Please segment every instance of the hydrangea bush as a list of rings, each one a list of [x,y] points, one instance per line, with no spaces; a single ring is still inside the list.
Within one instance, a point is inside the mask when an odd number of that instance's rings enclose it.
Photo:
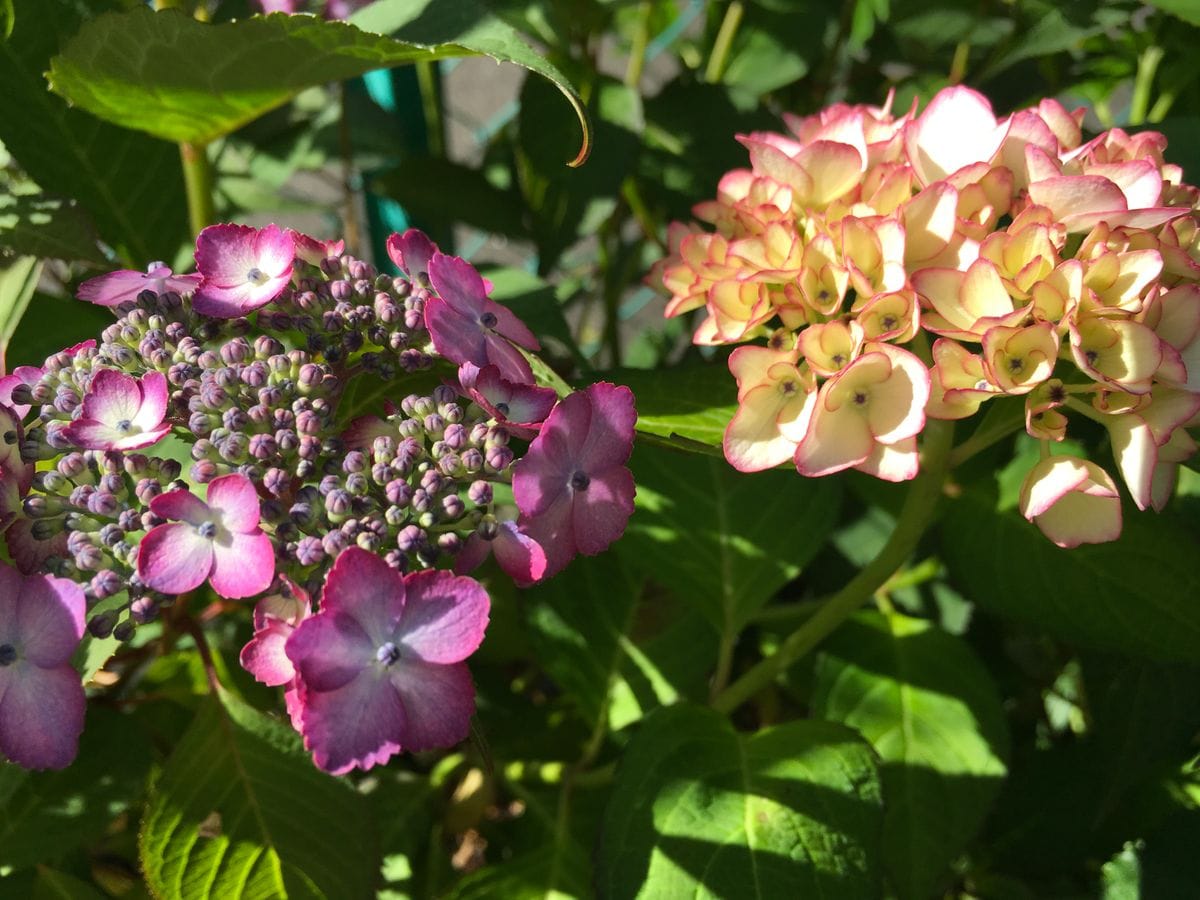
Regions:
[[[203,588],[226,600],[257,600],[254,637],[241,654],[244,667],[266,685],[284,686],[288,712],[319,767],[336,774],[381,763],[398,752],[451,746],[467,738],[475,694],[465,661],[484,639],[489,596],[468,574],[493,550],[499,564],[517,583],[529,585],[562,570],[577,553],[598,554],[620,536],[632,511],[635,488],[628,468],[635,415],[630,391],[602,381],[562,398],[534,384],[528,356],[539,342],[512,312],[489,298],[487,285],[467,261],[444,254],[419,230],[391,236],[387,250],[404,275],[393,278],[329,243],[274,226],[214,225],[197,237],[194,274],[175,274],[161,263],[100,276],[81,285],[79,298],[112,309],[117,319],[100,337],[0,379],[8,439],[0,479],[8,550],[0,648],[0,751],[31,768],[62,767],[72,761],[83,724],[84,693],[68,661],[83,635],[129,641],[139,628]],[[368,378],[385,388],[376,413],[344,409],[345,397]]]
[[[790,134],[756,132],[737,137],[749,152],[750,167],[725,174],[715,199],[694,208],[700,225],[672,225],[672,255],[660,265],[669,317],[703,309],[692,340],[699,345],[740,344],[727,363],[738,388],[738,409],[724,433],[723,452],[732,465],[749,473],[792,462],[802,476],[825,476],[851,467],[888,481],[908,481],[919,473],[918,440],[927,419],[958,420],[981,415],[999,398],[1024,397],[1024,428],[1042,447],[1042,461],[1029,471],[1021,491],[1020,511],[1060,547],[1115,540],[1121,531],[1121,502],[1112,476],[1096,463],[1051,449],[1067,437],[1070,418],[1094,420],[1107,429],[1117,467],[1137,509],[1162,509],[1171,496],[1179,467],[1197,448],[1185,427],[1200,423],[1200,269],[1196,257],[1199,193],[1165,157],[1162,134],[1111,129],[1085,141],[1080,126],[1084,113],[1049,100],[997,120],[988,99],[964,86],[939,92],[924,109],[836,105],[809,117],[787,117]]]

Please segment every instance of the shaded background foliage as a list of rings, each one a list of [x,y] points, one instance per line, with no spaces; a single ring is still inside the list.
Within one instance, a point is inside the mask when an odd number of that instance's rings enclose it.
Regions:
[[[908,104],[959,81],[985,91],[1000,113],[1050,95],[1088,109],[1087,128],[1158,128],[1191,181],[1200,177],[1200,14],[1191,2],[701,0],[381,1],[355,18],[365,28],[456,47],[530,65],[548,78],[486,60],[446,61],[328,24],[280,20],[229,40],[156,55],[155,41],[201,28],[182,16],[122,56],[113,35],[162,24],[134,0],[0,0],[0,331],[10,369],[97,333],[109,314],[70,300],[78,283],[103,268],[177,259],[190,247],[187,191],[175,141],[189,140],[210,163],[216,219],[288,222],[382,260],[381,239],[411,221],[486,267],[497,291],[545,341],[559,374],[629,383],[639,397],[638,510],[615,550],[524,592],[492,576],[493,622],[473,669],[480,703],[476,739],[450,753],[419,754],[362,777],[329,780],[309,767],[295,736],[275,720],[280,702],[237,667],[249,616],[221,619],[210,637],[222,690],[214,691],[187,634],[146,627],[95,678],[81,759],[64,773],[29,773],[0,764],[0,896],[332,897],[730,896],[1065,897],[1185,897],[1194,894],[1200,836],[1198,478],[1190,471],[1163,516],[1129,515],[1119,543],[1059,552],[1014,513],[1015,489],[1032,458],[1026,441],[997,445],[953,473],[957,496],[874,604],[727,718],[703,707],[730,681],[770,652],[882,547],[906,489],[853,474],[811,482],[785,472],[739,475],[714,454],[736,398],[722,356],[695,349],[641,278],[664,249],[666,225],[714,193],[719,175],[746,162],[734,133],[782,128],[781,113],[808,114],[833,101]],[[556,83],[573,86],[594,127],[592,160],[573,170],[581,126]],[[249,4],[233,0],[201,6],[215,24],[245,18]],[[184,113],[171,124],[145,105],[156,95]],[[295,55],[312,64],[293,79],[277,63]],[[485,97],[483,120],[465,126],[475,91]],[[331,83],[414,58],[417,66]],[[237,55],[239,75],[210,74]],[[281,56],[258,52],[269,33]]]

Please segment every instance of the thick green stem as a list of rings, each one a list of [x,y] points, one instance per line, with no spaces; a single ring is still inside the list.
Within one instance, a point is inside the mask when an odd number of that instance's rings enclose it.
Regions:
[[[732,43],[744,14],[744,7],[741,0],[732,0],[727,8],[726,12],[721,24],[705,69],[704,81],[711,83],[718,83],[723,76]]]
[[[430,156],[439,157],[445,156],[445,123],[442,112],[438,65],[438,61],[420,61],[415,64],[419,90],[426,127]]]
[[[644,0],[639,6],[637,17],[637,23],[625,76],[624,83],[630,87],[637,88],[640,83],[650,36],[650,20],[653,10],[653,3],[648,0]]]
[[[194,236],[215,221],[214,188],[213,170],[207,154],[206,145],[181,142],[179,146],[184,177],[190,228]]]
[[[1130,104],[1129,124],[1136,126],[1145,123],[1150,105],[1150,96],[1153,83],[1158,67],[1164,56],[1164,52],[1161,47],[1154,45],[1147,48],[1139,58]]]
[[[931,521],[943,488],[953,432],[953,422],[930,419],[925,427],[921,474],[913,481],[891,536],[875,558],[798,629],[790,634],[773,653],[752,668],[715,698],[711,706],[721,712],[728,714],[766,687],[782,672],[814,648],[875,594],[910,556]]]

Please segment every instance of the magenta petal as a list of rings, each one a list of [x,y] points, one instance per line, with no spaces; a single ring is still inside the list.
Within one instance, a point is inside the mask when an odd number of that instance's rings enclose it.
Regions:
[[[396,641],[418,658],[427,662],[444,664],[460,662],[476,650],[482,641],[488,623],[490,603],[487,593],[476,580],[442,571],[428,570],[413,573],[405,577],[406,599]]]
[[[474,322],[485,312],[486,292],[483,281],[477,270],[464,259],[436,252],[429,262],[428,274],[432,286],[439,296],[458,314]]]
[[[165,593],[179,595],[199,587],[207,579],[213,563],[213,542],[199,534],[193,525],[182,523],[170,523],[157,526],[149,531],[139,544],[137,560],[137,574],[147,586]]]
[[[293,625],[277,620],[270,620],[265,627],[257,631],[252,639],[242,649],[239,659],[242,667],[261,683],[270,686],[279,686],[290,682],[296,675],[295,667],[285,653],[286,642],[294,630]]]
[[[523,515],[517,526],[541,547],[545,558],[543,577],[549,577],[561,571],[575,557],[577,550],[576,537],[574,533],[573,497],[569,491],[563,490],[552,504],[533,517]]]
[[[217,594],[227,599],[244,599],[258,595],[270,587],[275,575],[275,560],[273,547],[269,537],[261,531],[247,533],[229,532],[228,544],[223,537],[212,543],[212,565],[209,583]]]
[[[249,533],[258,528],[261,511],[259,496],[252,482],[246,476],[236,473],[232,473],[215,479],[209,483],[206,494],[208,507],[220,515],[221,523],[232,532]]]
[[[327,610],[300,623],[285,643],[285,653],[294,665],[306,686],[316,692],[332,691],[343,687],[365,669],[377,666],[376,653],[378,648],[355,619],[347,613]]]
[[[400,739],[405,750],[416,752],[429,749],[450,747],[466,739],[469,733],[471,717],[475,712],[474,687],[466,664],[441,665],[405,658],[391,668],[391,683],[399,693],[405,717]]]
[[[27,577],[23,584],[17,613],[16,632],[24,656],[32,663],[43,668],[50,668],[67,662],[78,646],[83,634],[86,603],[82,588],[71,580],[45,575]]]
[[[133,424],[145,432],[160,427],[166,413],[168,402],[168,385],[166,377],[159,371],[150,371],[140,379],[139,388],[141,395],[139,410],[132,420]]]
[[[457,363],[472,363],[479,366],[486,366],[489,361],[484,333],[475,322],[456,311],[443,299],[435,297],[426,302],[424,312],[425,323],[437,351],[448,360]]]
[[[623,464],[627,461],[632,451],[634,431],[637,417],[632,390],[627,387],[604,382],[591,384],[584,392],[591,404],[591,413],[587,437],[577,458],[583,469],[589,472]]]
[[[163,493],[151,499],[150,508],[153,513],[167,519],[180,520],[197,526],[213,518],[212,512],[207,504],[187,490],[178,489]]]
[[[315,765],[332,774],[344,774],[357,766],[365,770],[385,761],[401,750],[400,740],[405,724],[405,711],[398,694],[380,667],[371,667],[338,689],[329,691],[313,690],[310,685],[300,694],[303,707],[301,714],[305,746],[313,752]]]
[[[531,384],[534,380],[529,363],[517,348],[506,338],[498,334],[481,332],[487,361],[498,369],[502,377],[516,384]]]
[[[492,312],[497,318],[497,324],[494,329],[499,334],[527,349],[533,351],[540,351],[540,344],[534,335],[522,321],[509,309],[489,299],[486,304],[486,311]]]
[[[455,556],[453,570],[455,574],[464,575],[468,574],[484,562],[487,558],[491,549],[491,542],[487,541],[476,532],[468,538],[459,553]]]
[[[199,234],[196,241],[195,260],[198,272],[206,280],[225,285],[243,282],[248,271],[255,266],[254,239],[258,230],[250,226],[234,224],[217,224],[204,228]]]
[[[633,514],[635,487],[632,473],[624,467],[619,467],[591,477],[588,488],[574,493],[573,520],[576,547],[586,555],[594,555],[602,551],[623,534],[629,518]]]
[[[17,621],[18,603],[24,585],[24,581],[19,573],[11,567],[0,562],[0,639],[11,640],[16,638],[16,632],[12,625]]]
[[[20,572],[27,575],[39,572],[50,556],[68,556],[67,545],[67,534],[65,530],[58,531],[48,540],[36,540],[33,535],[32,520],[19,517],[4,533],[9,554]],[[2,602],[0,600],[0,621],[4,618]],[[5,589],[0,584],[0,593]]]
[[[492,543],[493,553],[502,570],[522,586],[534,583],[544,577],[547,567],[546,555],[540,544],[528,535],[520,532],[512,522],[501,522],[499,530]]]
[[[79,677],[74,668],[67,664],[44,669],[27,660],[0,669],[0,753],[25,768],[41,769],[45,768],[60,769],[70,764],[77,754],[79,737],[83,729],[85,712],[85,696]]]
[[[321,608],[346,613],[358,621],[377,647],[392,639],[405,605],[406,586],[403,577],[376,555],[357,547],[350,547],[340,554],[327,576]]]
[[[269,224],[257,233],[254,240],[254,253],[258,268],[272,276],[290,278],[295,257],[295,245],[291,233],[273,224]]]
[[[200,314],[214,318],[238,318],[253,310],[252,302],[254,295],[252,291],[243,288],[227,289],[202,286],[194,296],[192,304],[194,311]]]
[[[122,421],[133,421],[140,410],[143,395],[137,379],[124,373],[111,369],[101,369],[94,374],[87,392],[83,398],[81,418],[95,420],[113,426]]]
[[[412,280],[417,280],[422,273],[428,274],[431,259],[438,251],[436,245],[422,232],[417,229],[408,229],[402,234],[393,234],[387,239],[386,246],[387,252],[392,262]]]

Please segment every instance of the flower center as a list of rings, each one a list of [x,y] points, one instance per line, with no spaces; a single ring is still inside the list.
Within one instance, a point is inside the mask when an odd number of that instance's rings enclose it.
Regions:
[[[479,322],[484,328],[493,329],[499,323],[496,315],[490,312],[485,312],[479,317]]]
[[[257,267],[253,267],[248,270],[246,277],[249,282],[257,286],[265,284],[270,278]]]
[[[569,484],[575,491],[586,491],[590,484],[590,479],[588,475],[582,471],[577,471],[572,474]]]
[[[16,648],[10,644],[2,644],[0,647],[0,667],[7,667],[16,661],[17,653]]]
[[[798,389],[795,381],[791,379],[780,381],[779,388],[780,392],[788,396],[795,394]]]
[[[1022,358],[1017,357],[1009,358],[1008,367],[1011,373],[1018,374],[1024,369],[1024,362]]]
[[[215,523],[211,521],[205,521],[196,527],[197,532],[204,538],[212,540],[216,535],[217,531],[217,527]]]
[[[132,427],[131,421],[127,419],[122,419],[116,423],[116,429],[123,433],[127,433],[131,431]]]
[[[865,405],[867,401],[867,394],[862,391],[857,391],[852,397],[854,404],[861,406]]]
[[[501,402],[496,404],[495,403],[495,408],[501,416],[507,417],[509,413],[509,404]]]
[[[393,642],[386,642],[377,649],[376,656],[377,661],[386,667],[390,667],[399,660],[401,654],[399,649]]]
[[[3,439],[5,443],[11,445],[17,443],[17,434],[15,430],[11,430],[4,432]]]
[[[1083,354],[1089,365],[1095,366],[1096,363],[1099,357],[1099,353],[1094,350],[1088,350]]]

